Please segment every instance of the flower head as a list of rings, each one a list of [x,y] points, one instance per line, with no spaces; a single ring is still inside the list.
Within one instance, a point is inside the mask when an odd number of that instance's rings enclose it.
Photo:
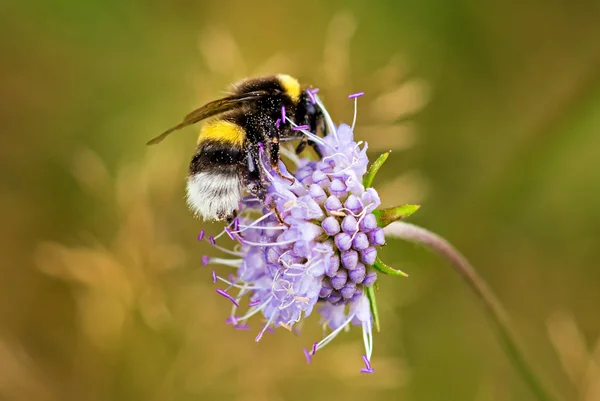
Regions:
[[[302,126],[294,126],[315,142],[322,157],[317,161],[297,158],[293,153],[289,155],[296,165],[290,173],[280,161],[281,176],[261,160],[268,182],[268,199],[273,209],[267,208],[255,199],[246,198],[241,202],[239,216],[219,236],[209,238],[212,245],[235,258],[208,258],[203,262],[227,265],[236,268],[235,273],[223,278],[213,273],[213,279],[225,283],[226,289],[217,288],[217,293],[230,300],[233,309],[226,321],[238,329],[248,329],[248,319],[259,313],[266,321],[258,331],[256,341],[260,340],[265,332],[282,327],[289,330],[296,330],[296,324],[311,314],[316,309],[321,316],[321,323],[330,333],[304,352],[308,360],[342,331],[354,325],[361,326],[365,347],[363,372],[373,373],[370,362],[373,346],[373,300],[369,295],[377,278],[377,248],[385,244],[384,232],[379,223],[380,213],[375,209],[381,204],[376,189],[365,187],[364,181],[369,161],[366,155],[367,143],[354,141],[353,127],[343,124],[336,127],[314,91],[311,97],[323,111],[328,128],[328,135],[319,137],[309,132]],[[225,235],[238,242],[234,251],[216,245],[216,239]],[[282,177],[291,173],[296,180],[292,183]],[[356,100],[362,93],[350,96],[354,100],[356,113]]]

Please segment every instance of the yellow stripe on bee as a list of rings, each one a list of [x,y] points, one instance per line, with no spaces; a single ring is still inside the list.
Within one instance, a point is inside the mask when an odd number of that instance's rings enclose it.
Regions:
[[[210,122],[203,126],[200,132],[198,143],[208,140],[212,140],[224,142],[233,143],[241,147],[244,143],[246,134],[244,129],[240,126],[231,122],[223,120],[217,120]]]
[[[294,102],[298,102],[300,97],[301,89],[299,82],[294,78],[289,75],[283,74],[278,74],[276,77],[280,82],[285,91],[290,97]]]

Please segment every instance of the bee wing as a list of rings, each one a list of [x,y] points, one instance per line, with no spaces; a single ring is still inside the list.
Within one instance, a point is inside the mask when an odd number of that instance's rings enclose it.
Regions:
[[[170,134],[175,131],[198,122],[205,119],[227,111],[239,106],[240,104],[255,101],[269,94],[267,91],[254,91],[241,94],[232,95],[227,97],[210,102],[186,115],[181,123],[171,128],[148,142],[147,145],[157,144]]]

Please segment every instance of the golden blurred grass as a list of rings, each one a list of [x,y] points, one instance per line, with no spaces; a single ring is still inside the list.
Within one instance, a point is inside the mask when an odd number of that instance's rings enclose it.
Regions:
[[[222,323],[228,306],[214,296],[208,272],[200,267],[200,256],[208,250],[194,240],[202,224],[192,219],[183,202],[183,176],[195,140],[192,128],[159,147],[145,150],[143,143],[192,108],[220,93],[229,83],[247,75],[286,71],[316,85],[338,121],[350,121],[353,107],[345,95],[363,89],[367,95],[360,101],[357,135],[368,142],[373,152],[395,149],[377,181],[385,204],[419,202],[425,204],[413,220],[447,236],[478,266],[510,310],[533,364],[567,399],[590,401],[597,395],[597,348],[600,326],[595,305],[599,304],[600,172],[597,160],[600,90],[599,4],[566,2],[402,2],[352,3],[340,10],[338,4],[257,2],[185,2],[133,4],[61,1],[51,4],[18,2],[3,4],[0,75],[2,132],[0,202],[0,400],[87,400],[288,399],[524,400],[531,399],[499,350],[475,300],[441,263],[411,247],[394,243],[384,251],[385,258],[412,275],[406,280],[381,281],[383,331],[375,337],[374,376],[360,377],[359,336],[350,332],[307,366],[300,350],[320,334],[316,318],[307,324],[301,337],[279,332],[257,345],[249,333],[233,331]]]

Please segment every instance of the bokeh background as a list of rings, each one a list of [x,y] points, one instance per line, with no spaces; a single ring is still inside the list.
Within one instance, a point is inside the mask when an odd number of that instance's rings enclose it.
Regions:
[[[391,240],[383,259],[411,274],[409,279],[383,277],[379,297],[382,331],[375,336],[374,375],[360,375],[362,340],[358,331],[343,334],[307,366],[301,350],[322,335],[315,315],[298,337],[282,330],[256,345],[253,332],[236,331],[223,323],[230,305],[215,294],[209,271],[201,267],[201,256],[210,250],[195,239],[201,227],[217,232],[218,228],[193,219],[184,202],[184,178],[198,130],[192,127],[153,148],[143,144],[205,101],[216,98],[233,80],[262,73],[287,72],[316,85],[337,122],[353,118],[347,94],[362,90],[356,136],[371,143],[371,157],[391,148],[394,152],[376,181],[385,205],[420,203],[423,207],[411,220],[447,237],[471,260],[507,308],[528,359],[553,390],[567,400],[600,400],[600,161],[600,3],[561,0],[499,1],[458,0],[390,1],[140,1],[10,0],[0,5],[0,112],[2,143],[0,150],[0,399],[17,401],[188,400],[528,400],[533,398],[502,352],[476,298],[444,262],[421,249]]]

